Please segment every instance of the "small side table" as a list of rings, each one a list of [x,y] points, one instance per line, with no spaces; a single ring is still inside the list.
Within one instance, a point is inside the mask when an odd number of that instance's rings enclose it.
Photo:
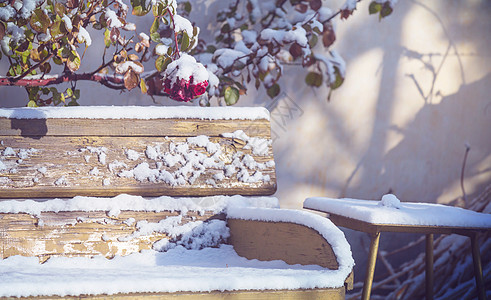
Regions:
[[[425,259],[426,299],[433,299],[433,234],[457,234],[470,237],[475,277],[478,293],[478,300],[486,299],[479,246],[477,240],[477,232],[482,231],[491,231],[491,214],[480,213],[455,207],[436,204],[403,202],[399,208],[381,206],[379,201],[348,199],[335,199],[316,197],[305,199],[304,208],[322,212],[328,213],[331,220],[335,225],[371,234],[371,239],[367,269],[367,273],[364,281],[362,299],[366,300],[370,298],[381,232],[417,233],[426,234],[426,255]]]

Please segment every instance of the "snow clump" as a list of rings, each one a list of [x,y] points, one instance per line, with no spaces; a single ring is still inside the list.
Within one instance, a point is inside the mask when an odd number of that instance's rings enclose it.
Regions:
[[[393,208],[400,209],[401,207],[401,203],[400,201],[395,195],[391,194],[387,194],[385,195],[384,195],[378,205],[380,206]]]

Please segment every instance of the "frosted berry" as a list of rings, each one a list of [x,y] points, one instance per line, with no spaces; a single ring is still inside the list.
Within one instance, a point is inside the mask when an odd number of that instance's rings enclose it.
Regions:
[[[195,82],[193,75],[187,80],[181,78],[173,83],[169,78],[164,81],[164,92],[169,94],[170,98],[177,101],[187,102],[205,93],[208,82],[206,81],[199,82]]]
[[[164,92],[168,94],[171,99],[178,101],[187,102],[205,93],[208,83],[208,72],[204,66],[200,63],[196,62],[195,58],[187,54],[183,53],[180,58],[170,63],[165,70],[164,78]]]

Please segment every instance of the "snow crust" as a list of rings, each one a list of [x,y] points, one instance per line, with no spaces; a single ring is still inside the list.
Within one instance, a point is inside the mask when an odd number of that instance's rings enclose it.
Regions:
[[[179,212],[195,211],[202,213],[209,211],[216,213],[224,212],[229,207],[256,207],[275,208],[279,207],[278,199],[274,197],[246,197],[238,195],[230,196],[190,197],[177,198],[165,196],[148,199],[142,197],[125,194],[120,195],[110,198],[77,196],[69,199],[51,199],[42,201],[17,199],[13,200],[0,200],[0,213],[26,213],[36,216],[40,216],[42,212],[79,211],[87,212],[98,211],[112,212],[111,215],[118,216],[114,212],[127,210],[138,211],[152,211],[156,212],[167,211],[181,211]]]
[[[268,261],[248,260],[237,255],[231,245],[222,245],[218,248],[205,248],[201,250],[187,250],[183,247],[179,246],[166,252],[160,252],[149,250],[110,260],[101,257],[87,258],[71,257],[73,258],[53,257],[43,264],[39,264],[37,257],[28,257],[14,256],[0,261],[0,297],[23,297],[47,295],[74,296],[85,294],[105,294],[151,292],[200,292],[246,290],[325,288],[342,286],[343,282],[335,280],[337,272],[314,265],[307,266],[297,265],[289,265],[282,261]]]
[[[77,107],[45,107],[33,108],[29,107],[15,108],[0,108],[0,117],[19,119],[37,119],[60,118],[99,119],[162,119],[175,118],[192,119],[215,120],[247,120],[270,119],[269,111],[265,108],[261,107],[196,107],[188,106],[160,107],[150,106],[146,107],[140,106],[81,106]]]
[[[354,218],[367,222],[375,224],[394,224],[409,225],[461,227],[480,228],[491,228],[491,214],[477,212],[460,208],[438,204],[402,202],[398,204],[396,196],[391,195],[387,195],[380,201],[352,199],[347,198],[341,199],[334,199],[319,197],[308,198],[304,202],[304,208],[308,208]]]

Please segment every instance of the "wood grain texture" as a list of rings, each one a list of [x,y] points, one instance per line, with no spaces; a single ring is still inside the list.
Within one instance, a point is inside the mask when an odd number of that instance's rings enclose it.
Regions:
[[[231,195],[235,194],[250,195],[272,195],[276,190],[276,179],[273,156],[269,138],[263,135],[252,136],[264,142],[258,146],[264,148],[262,155],[255,155],[246,142],[238,138],[210,137],[209,141],[220,150],[219,154],[212,149],[195,145],[188,142],[188,135],[181,132],[181,136],[141,136],[136,133],[145,128],[134,126],[131,133],[135,136],[99,136],[79,135],[66,129],[65,133],[73,135],[37,136],[0,136],[0,198],[72,197],[76,195],[95,196],[114,196],[121,193],[126,193],[145,196],[158,196],[162,195],[179,196]],[[147,164],[146,171],[154,175],[145,175],[142,170],[133,172],[140,164]],[[249,179],[237,174],[243,169]],[[236,168],[231,166],[233,161],[239,162],[240,167]],[[154,150],[154,154],[148,152],[149,147]],[[221,128],[222,134],[229,131]],[[129,151],[133,151],[134,156],[128,155]],[[253,177],[258,171],[261,176]],[[249,163],[244,163],[247,156]],[[229,172],[231,167],[236,172]],[[95,123],[101,120],[90,120]]]
[[[341,288],[321,289],[291,290],[275,290],[253,291],[236,291],[230,292],[226,291],[222,292],[198,293],[143,293],[125,294],[103,295],[85,295],[74,297],[29,297],[29,299],[80,299],[95,300],[110,299],[133,300],[145,299],[152,300],[168,300],[172,299],[185,300],[273,300],[345,300],[345,287],[339,287]],[[28,298],[19,298],[23,300]]]
[[[50,212],[44,212],[39,216],[35,217],[28,214],[0,214],[0,258],[6,258],[14,255],[37,256],[42,262],[52,256],[89,256],[101,255],[109,258],[119,255],[123,256],[146,249],[151,249],[154,242],[163,239],[170,239],[165,234],[157,232],[149,234],[139,235],[127,240],[125,238],[138,231],[136,223],[143,220],[152,223],[156,223],[171,216],[177,216],[180,212],[145,212],[123,211],[116,217],[109,217],[104,211],[86,212]],[[225,217],[221,215],[215,215],[210,212],[200,215],[195,212],[188,212],[182,219],[181,225],[191,221]],[[136,219],[132,224],[124,223],[130,218]]]
[[[233,219],[227,220],[231,235],[229,241],[233,246],[235,251],[241,256],[251,259],[256,259],[264,261],[278,260],[282,260],[290,264],[312,265],[313,264],[332,269],[338,269],[339,265],[331,246],[317,231],[305,226],[292,223],[282,222],[269,222]]]
[[[212,120],[190,119],[153,119],[149,120],[131,119],[16,119],[0,118],[0,136],[21,136],[38,138],[45,136],[156,136],[165,137],[182,136],[187,137],[200,135],[217,136],[225,132],[233,132],[237,130],[243,130],[248,136],[270,136],[270,125],[269,121],[264,119],[256,120]]]

